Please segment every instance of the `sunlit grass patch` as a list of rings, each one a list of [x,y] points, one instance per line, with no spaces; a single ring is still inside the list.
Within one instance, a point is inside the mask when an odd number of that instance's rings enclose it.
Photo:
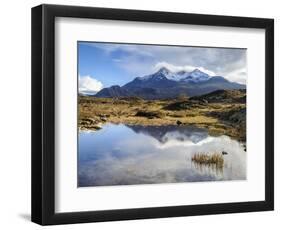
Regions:
[[[151,100],[145,100],[137,97],[123,98],[99,98],[95,97],[79,96],[79,128],[84,129],[96,129],[96,125],[107,123],[144,125],[154,125],[158,126],[163,125],[177,125],[186,126],[193,125],[198,127],[207,129],[210,135],[215,136],[226,135],[244,142],[246,141],[246,115],[245,111],[246,105],[239,103],[206,103],[196,100],[190,100],[185,98],[181,99]],[[95,120],[90,124],[87,123],[89,118]]]

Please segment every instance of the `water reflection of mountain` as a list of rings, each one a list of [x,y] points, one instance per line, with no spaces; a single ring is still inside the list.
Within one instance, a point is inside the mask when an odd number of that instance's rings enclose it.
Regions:
[[[171,140],[184,141],[190,141],[193,143],[197,143],[208,137],[208,133],[206,129],[204,129],[192,126],[176,126],[172,125],[162,126],[152,126],[130,125],[125,125],[129,128],[132,129],[135,133],[139,133],[151,136],[158,140],[161,143],[165,143]]]

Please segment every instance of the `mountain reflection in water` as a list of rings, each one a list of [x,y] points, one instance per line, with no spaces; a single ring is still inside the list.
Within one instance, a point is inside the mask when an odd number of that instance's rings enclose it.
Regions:
[[[210,136],[207,130],[189,126],[158,126],[122,125],[106,124],[101,130],[94,132],[79,132],[79,146],[78,183],[79,187],[88,186],[145,184],[163,183],[186,182],[209,181],[234,180],[241,180],[246,179],[246,152],[244,152],[243,144],[226,136],[214,137]],[[223,167],[217,167],[214,165],[195,164],[191,159],[194,154],[199,153],[220,153],[224,150],[228,155],[223,155],[224,161]]]
[[[127,125],[127,126],[137,133],[145,134],[150,136],[156,139],[161,143],[166,143],[171,140],[186,141],[190,141],[194,143],[197,143],[208,137],[208,133],[206,129],[199,128],[192,126],[177,126],[173,125],[161,126],[151,126],[131,125]]]

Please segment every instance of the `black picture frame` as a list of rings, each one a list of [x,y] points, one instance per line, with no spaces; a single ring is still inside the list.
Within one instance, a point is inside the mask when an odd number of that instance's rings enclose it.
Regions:
[[[90,222],[125,220],[136,219],[202,215],[273,210],[274,206],[274,19],[239,17],[194,14],[132,10],[54,5],[41,5],[32,8],[32,211],[32,221],[42,225],[64,224]],[[62,17],[119,20],[145,22],[202,25],[265,29],[265,88],[266,96],[265,115],[266,119],[265,136],[265,201],[260,201],[195,205],[188,205],[167,207],[145,208],[114,210],[61,213],[55,213],[55,48],[54,44],[55,30],[55,17]]]

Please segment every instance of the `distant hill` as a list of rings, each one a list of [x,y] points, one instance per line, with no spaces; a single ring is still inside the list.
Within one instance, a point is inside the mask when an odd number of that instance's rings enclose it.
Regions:
[[[242,89],[238,90],[217,90],[210,93],[199,96],[195,96],[190,98],[190,100],[197,100],[206,102],[211,103],[238,103],[246,103],[246,91],[245,89]]]
[[[98,92],[95,96],[98,97],[125,97],[130,96],[130,93],[125,89],[117,85],[112,86],[107,88],[104,88]]]
[[[109,98],[116,97],[123,97],[134,96],[152,100],[155,99],[170,99],[178,97],[181,95],[185,95],[191,97],[206,94],[217,90],[238,89],[246,89],[245,85],[229,81],[221,76],[214,76],[212,77],[205,73],[197,69],[193,70],[192,72],[180,71],[175,73],[170,71],[166,68],[161,68],[160,70],[152,74],[142,77],[138,77],[121,87],[116,85],[103,89],[96,94],[95,97],[105,97]]]

